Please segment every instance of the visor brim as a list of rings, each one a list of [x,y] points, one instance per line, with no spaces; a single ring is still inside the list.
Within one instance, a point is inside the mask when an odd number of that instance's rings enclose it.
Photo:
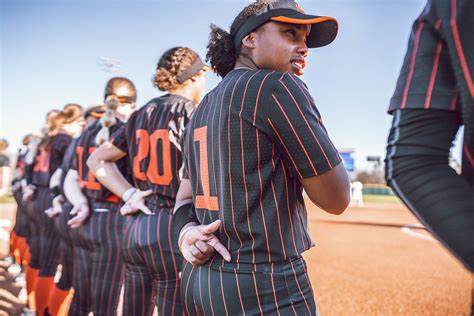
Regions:
[[[330,17],[309,15],[302,13],[298,13],[282,15],[269,18],[270,20],[278,22],[292,24],[311,25],[311,31],[308,36],[306,44],[310,48],[322,47],[327,45],[334,41],[337,35],[338,31],[338,23],[336,19]]]

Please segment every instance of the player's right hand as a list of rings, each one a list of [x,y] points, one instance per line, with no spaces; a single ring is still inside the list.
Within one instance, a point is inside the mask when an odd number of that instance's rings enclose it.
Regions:
[[[179,243],[180,250],[184,258],[194,266],[199,266],[205,263],[213,256],[216,251],[227,261],[230,261],[231,257],[229,252],[214,234],[219,228],[221,224],[221,220],[217,220],[212,223],[207,225],[201,225],[191,226],[188,228],[184,228],[180,234],[180,239]]]
[[[35,193],[36,189],[35,186],[31,185],[28,185],[24,190],[23,195],[22,197],[23,201],[30,201],[33,197]]]
[[[80,226],[86,220],[90,213],[90,210],[87,202],[83,202],[74,206],[70,213],[70,215],[76,215],[67,222],[68,225],[72,228],[76,228]]]
[[[44,211],[49,218],[53,218],[57,216],[60,212],[58,214],[56,211],[53,207],[51,207],[49,208]]]
[[[57,195],[52,201],[52,208],[54,212],[56,215],[61,213],[62,211],[62,204],[64,201],[64,199],[62,195]]]
[[[148,215],[149,215],[153,214],[151,210],[146,206],[145,202],[145,198],[154,193],[151,189],[146,191],[137,191],[133,193],[133,194],[127,202],[122,206],[120,210],[121,214],[125,216],[128,215],[132,215],[137,213],[140,211]]]

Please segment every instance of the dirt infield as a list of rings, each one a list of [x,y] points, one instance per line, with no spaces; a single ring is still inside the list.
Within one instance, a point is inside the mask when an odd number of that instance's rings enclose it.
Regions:
[[[305,253],[309,272],[321,315],[469,315],[471,300],[471,274],[423,230],[417,229],[402,229],[405,225],[419,223],[402,204],[371,203],[362,208],[351,208],[338,217],[326,214],[315,207],[309,207],[309,215],[312,236],[317,246]]]
[[[471,275],[445,250],[423,230],[415,228],[402,228],[419,222],[401,204],[391,203],[369,203],[363,208],[351,208],[338,217],[326,214],[315,207],[309,207],[309,217],[313,239],[317,245],[303,255],[307,258],[309,274],[322,316],[343,315],[469,315],[471,296]],[[0,218],[12,219],[14,208],[10,205],[0,204]]]

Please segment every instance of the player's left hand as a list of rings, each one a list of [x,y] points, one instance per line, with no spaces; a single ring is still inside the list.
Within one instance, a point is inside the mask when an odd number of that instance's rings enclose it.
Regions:
[[[71,210],[70,215],[77,215],[75,216],[69,220],[67,224],[72,228],[77,228],[86,220],[90,213],[89,207],[87,202],[84,202],[77,205],[74,205],[73,209]]]
[[[221,224],[221,220],[217,220],[212,223],[207,225],[200,225],[185,227],[180,234],[179,247],[184,258],[194,266],[199,266],[205,263],[213,256],[216,251],[227,261],[230,261],[231,257],[229,252],[214,234],[214,232],[218,230]]]

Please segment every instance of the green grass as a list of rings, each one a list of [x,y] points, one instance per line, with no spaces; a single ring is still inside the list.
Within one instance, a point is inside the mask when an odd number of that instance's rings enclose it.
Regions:
[[[398,197],[391,195],[364,195],[364,202],[374,202],[393,203],[401,203],[400,199]]]
[[[15,203],[14,197],[11,195],[6,195],[1,197],[0,198],[0,204],[4,204]]]

